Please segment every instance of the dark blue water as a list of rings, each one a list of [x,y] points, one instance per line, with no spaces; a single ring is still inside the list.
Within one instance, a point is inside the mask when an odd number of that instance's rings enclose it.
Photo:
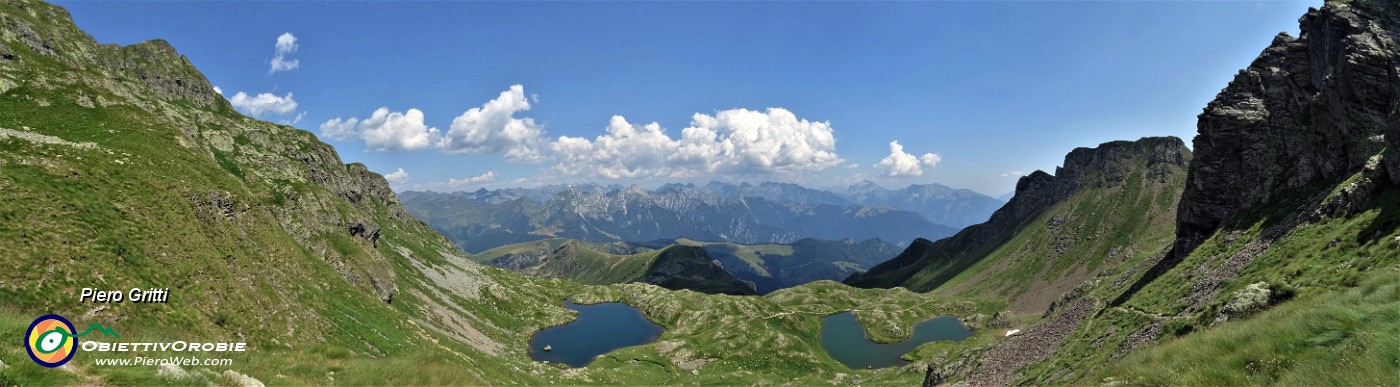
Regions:
[[[530,340],[530,355],[533,360],[567,364],[572,367],[583,367],[601,355],[620,348],[644,344],[654,341],[662,334],[663,328],[645,318],[639,310],[628,305],[620,303],[605,303],[590,305],[577,305],[565,299],[564,307],[578,312],[577,319],[564,325],[547,328],[536,333]],[[551,351],[542,350],[547,345],[552,346]]]
[[[824,318],[820,340],[821,344],[831,357],[853,369],[870,368],[878,368],[903,365],[909,363],[900,357],[922,344],[935,341],[958,341],[973,335],[956,317],[945,316],[928,319],[915,325],[911,335],[903,342],[892,344],[877,343],[869,339],[864,328],[858,322],[850,311]]]

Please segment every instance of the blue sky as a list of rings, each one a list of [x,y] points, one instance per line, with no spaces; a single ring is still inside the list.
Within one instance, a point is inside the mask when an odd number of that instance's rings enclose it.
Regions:
[[[313,131],[337,148],[346,162],[360,162],[393,178],[395,189],[455,190],[577,182],[658,185],[665,182],[786,181],[817,187],[843,186],[867,178],[888,187],[935,182],[997,196],[1012,189],[1019,173],[1056,167],[1071,148],[1154,135],[1194,136],[1196,114],[1281,31],[1296,35],[1298,17],[1321,1],[1161,2],[724,2],[720,3],[544,2],[385,2],[60,2],[99,42],[127,44],[155,38],[167,39],[247,114]]]

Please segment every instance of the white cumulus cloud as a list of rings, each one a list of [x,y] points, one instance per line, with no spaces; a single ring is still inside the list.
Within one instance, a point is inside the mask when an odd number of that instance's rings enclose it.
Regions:
[[[384,175],[384,178],[390,183],[397,184],[405,182],[409,179],[409,175],[404,169],[400,167],[394,172]]]
[[[591,141],[585,138],[561,136],[549,146],[558,163],[552,170],[567,175],[591,175],[609,178],[656,177],[682,177],[708,173],[766,174],[786,172],[823,170],[843,162],[835,151],[836,142],[830,123],[799,119],[787,109],[771,108],[765,111],[735,109],[718,112],[714,116],[698,113],[693,116],[690,126],[682,130],[679,138],[672,138],[656,123],[638,125],[627,122],[623,116],[613,116],[605,132]]]
[[[1023,176],[1026,174],[1021,171],[1009,171],[1011,172],[1003,173],[1000,175],[1003,177],[1018,177]]]
[[[926,153],[919,157],[920,162],[923,166],[931,168],[936,167],[940,164],[941,160],[941,156],[937,154],[931,153]]]
[[[319,127],[322,138],[343,141],[350,140],[359,137],[358,120],[353,117],[343,120],[338,117],[322,123]]]
[[[411,108],[404,112],[391,112],[386,106],[375,110],[369,117],[362,120],[352,117],[346,119],[334,118],[319,125],[322,137],[342,141],[358,138],[363,140],[368,149],[379,151],[405,151],[426,149],[435,145],[441,138],[438,128],[428,127],[424,122],[424,114],[420,110]]]
[[[298,105],[294,99],[292,93],[288,93],[284,96],[278,96],[271,93],[260,93],[253,97],[241,91],[228,100],[234,107],[250,114],[256,117],[259,117],[269,113],[282,116],[288,115],[296,111]]]
[[[657,123],[642,125],[633,125],[620,116],[613,116],[605,133],[591,141],[581,138],[562,136],[550,146],[559,163],[554,169],[568,175],[595,175],[608,178],[626,178],[642,176],[667,175],[677,172],[676,167],[683,168],[685,163],[674,160],[681,143],[667,136]]]
[[[889,143],[890,154],[875,165],[882,175],[889,177],[899,177],[922,176],[924,167],[936,167],[941,161],[941,156],[933,153],[927,153],[917,157],[904,151],[903,146],[896,141]]]
[[[214,86],[213,89],[218,95],[222,96],[224,95],[222,90],[220,87],[216,86]]]
[[[502,154],[511,161],[537,162],[543,160],[542,148],[545,144],[544,129],[530,118],[515,118],[516,113],[529,110],[531,106],[527,99],[522,85],[513,85],[508,90],[501,92],[497,98],[489,101],[482,106],[472,108],[454,118],[440,145],[444,152],[456,154]]]
[[[520,85],[515,85],[480,107],[474,107],[455,118],[446,133],[425,124],[423,111],[411,108],[401,114],[381,107],[368,118],[335,118],[322,123],[320,127],[322,137],[342,141],[360,138],[373,150],[415,150],[437,148],[448,154],[501,154],[511,161],[537,162],[548,158],[543,152],[547,145],[543,128],[531,119],[513,117],[518,112],[528,110],[530,106]]]
[[[300,47],[297,43],[297,38],[289,32],[279,35],[276,41],[274,57],[270,61],[270,65],[269,74],[281,71],[290,71],[299,68],[299,59],[287,59],[288,55],[296,51]]]

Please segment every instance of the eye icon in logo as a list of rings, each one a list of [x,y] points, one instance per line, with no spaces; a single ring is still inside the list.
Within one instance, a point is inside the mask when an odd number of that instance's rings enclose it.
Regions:
[[[29,355],[37,364],[51,368],[61,366],[71,360],[77,348],[77,338],[74,327],[68,320],[61,316],[53,314],[38,317],[30,326],[25,337],[26,349]]]

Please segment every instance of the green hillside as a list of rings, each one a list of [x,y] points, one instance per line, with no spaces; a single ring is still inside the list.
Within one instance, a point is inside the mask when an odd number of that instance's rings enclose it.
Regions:
[[[1112,375],[1121,380],[1152,384],[1163,378],[1168,368],[1186,384],[1339,384],[1395,384],[1400,378],[1394,371],[1400,362],[1386,335],[1395,332],[1395,284],[1400,277],[1400,227],[1400,193],[1392,189],[1366,203],[1356,214],[1323,217],[1302,225],[1293,222],[1326,204],[1312,199],[1268,206],[1276,213],[1221,230],[1173,268],[1135,291],[1134,284],[1144,274],[1131,272],[1090,281],[1058,302],[1072,310],[1080,305],[1102,308],[1066,331],[1062,347],[1047,359],[1028,368],[1022,381],[1030,383],[1095,381]],[[1177,361],[1164,362],[1161,358],[1191,358],[1208,353],[1214,360],[1199,367],[1184,367]],[[1069,367],[1073,364],[1111,364],[1135,347],[1148,348],[1108,370],[1092,367]],[[1159,349],[1149,345],[1161,341]]]
[[[565,279],[584,284],[603,285],[629,282],[643,276],[662,251],[654,250],[633,254],[610,254],[597,250],[590,244],[574,240],[553,239],[505,246],[472,256],[478,262],[535,276]]]
[[[1023,177],[1012,200],[985,224],[975,225],[950,238],[935,242],[917,241],[898,256],[846,281],[852,285],[866,287],[905,287],[913,290],[1010,301],[1013,312],[1037,315],[1061,295],[1088,279],[1133,269],[1143,259],[1157,253],[1173,239],[1177,199],[1184,183],[1190,152],[1177,138],[1147,138],[1132,142],[1110,142],[1095,148],[1079,148],[1070,153],[1055,176],[1039,172]]]

